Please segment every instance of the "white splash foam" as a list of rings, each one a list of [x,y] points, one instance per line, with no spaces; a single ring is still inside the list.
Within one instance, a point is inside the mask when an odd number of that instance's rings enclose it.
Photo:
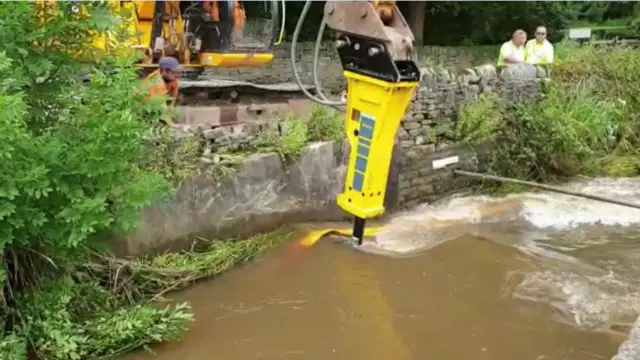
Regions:
[[[449,221],[452,227],[462,227],[469,231],[471,226],[486,222],[500,222],[521,221],[539,229],[565,230],[591,224],[627,226],[640,223],[640,210],[571,196],[545,192],[513,194],[503,197],[476,196],[464,197],[454,197],[436,204],[422,206],[415,210],[395,217],[377,237],[377,246],[385,250],[403,253],[427,249],[445,241],[451,236],[437,238],[438,234],[444,233],[455,236],[456,231],[445,231],[440,227],[433,228],[433,222]],[[623,200],[640,202],[640,178],[602,178],[567,184],[562,188]],[[498,211],[486,217],[487,205],[495,205],[504,209],[502,213]]]
[[[623,344],[619,347],[617,354],[610,360],[635,360],[640,359],[640,316],[634,324],[627,338]]]
[[[512,198],[522,196],[524,200],[523,209],[521,214],[526,221],[538,228],[545,228],[566,229],[588,224],[619,225],[626,226],[640,223],[640,210],[567,195],[547,193],[530,193],[522,195],[513,195]],[[607,178],[600,178],[587,181],[571,183],[562,187],[568,190],[607,197],[619,200],[634,201],[640,204],[640,178],[623,178],[619,179]]]
[[[524,279],[515,287],[513,297],[538,302],[548,303],[554,306],[564,314],[567,320],[580,327],[591,329],[600,328],[606,331],[611,324],[628,323],[634,320],[640,311],[640,293],[636,289],[632,289],[628,283],[612,273],[604,275],[583,274],[548,270],[528,273],[524,274]]]

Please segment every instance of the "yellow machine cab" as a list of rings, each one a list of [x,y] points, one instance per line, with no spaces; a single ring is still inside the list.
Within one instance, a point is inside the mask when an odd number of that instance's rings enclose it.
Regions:
[[[177,58],[182,66],[197,68],[212,67],[247,67],[264,65],[272,60],[274,47],[282,41],[284,18],[284,0],[260,1],[117,1],[109,0],[103,2],[117,14],[125,20],[129,27],[129,38],[117,40],[108,34],[96,35],[95,46],[106,49],[115,41],[144,55],[139,65],[148,68],[155,68],[159,59],[166,55]],[[87,12],[82,2],[40,1],[35,2],[42,6],[63,6],[71,16]],[[46,12],[43,12],[43,22],[46,27]]]
[[[284,6],[284,0],[260,1],[232,1],[134,1],[137,31],[142,34],[140,44],[148,49],[144,63],[152,66],[163,56],[173,56],[179,59],[180,63],[187,66],[204,67],[236,67],[264,65],[272,60],[274,46],[282,41]],[[120,3],[132,3],[123,1]]]

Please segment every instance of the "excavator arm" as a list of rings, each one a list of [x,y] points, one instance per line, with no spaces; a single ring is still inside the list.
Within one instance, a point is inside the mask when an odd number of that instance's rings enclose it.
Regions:
[[[398,128],[420,79],[420,70],[413,58],[413,35],[406,21],[393,1],[327,1],[324,10],[324,22],[337,32],[336,47],[348,85],[345,123],[346,135],[350,144],[350,156],[344,190],[338,197],[337,202],[342,209],[355,217],[352,238],[359,246],[362,242],[366,220],[381,215],[384,211],[384,201],[394,142]]]

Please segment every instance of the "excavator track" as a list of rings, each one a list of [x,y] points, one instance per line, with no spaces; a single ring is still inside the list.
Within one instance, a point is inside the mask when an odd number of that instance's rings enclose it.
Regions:
[[[180,81],[180,94],[177,105],[186,106],[219,105],[232,103],[236,104],[245,104],[257,102],[275,102],[295,98],[304,98],[304,95],[297,84],[293,83],[265,84],[261,84],[243,81],[239,81],[228,77],[215,76],[215,70],[206,70],[198,74],[186,74],[181,76]]]
[[[277,117],[284,116],[288,113],[300,116],[306,114],[311,103],[304,95],[297,84],[293,83],[269,84],[260,84],[234,80],[230,78],[215,76],[216,69],[206,69],[202,71],[183,70],[179,83],[178,111],[180,115],[178,122],[205,128],[234,125],[255,121],[262,121]]]

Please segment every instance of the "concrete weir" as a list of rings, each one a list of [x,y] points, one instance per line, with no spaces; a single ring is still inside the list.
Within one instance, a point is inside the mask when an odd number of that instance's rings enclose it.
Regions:
[[[259,154],[251,156],[240,166],[235,174],[221,183],[216,183],[206,175],[198,175],[178,188],[172,199],[144,209],[142,222],[137,233],[119,241],[118,251],[131,255],[181,248],[190,245],[185,243],[188,237],[198,234],[206,234],[210,236],[246,236],[296,222],[341,220],[346,216],[335,204],[336,195],[342,190],[348,156],[346,143],[320,142],[310,144],[300,158],[291,163],[285,162],[277,153]]]

